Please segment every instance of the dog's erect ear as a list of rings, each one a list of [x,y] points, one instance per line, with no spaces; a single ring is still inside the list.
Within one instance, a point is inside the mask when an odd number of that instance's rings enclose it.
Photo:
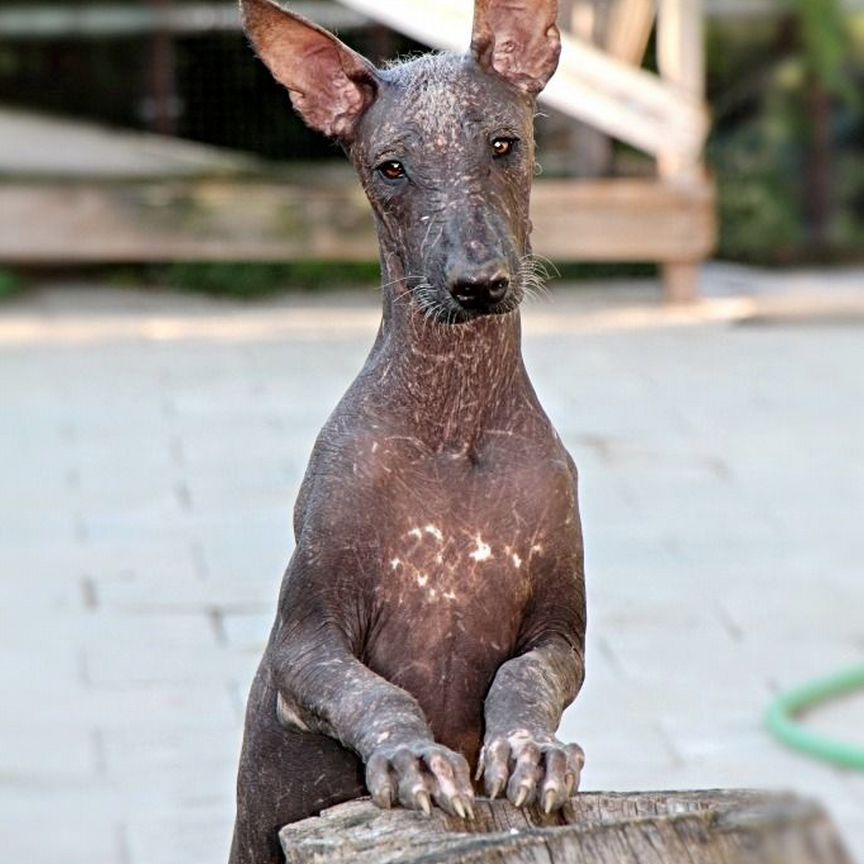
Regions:
[[[474,20],[471,46],[472,54],[481,66],[498,74],[527,93],[536,94],[542,90],[556,69],[560,53],[560,34],[556,25],[557,0],[475,0]]]
[[[240,0],[243,27],[258,54],[276,79],[288,89],[293,105],[309,125],[325,134],[347,142],[351,140],[357,121],[374,100],[377,90],[377,78],[372,64],[321,27],[283,8],[270,0]]]

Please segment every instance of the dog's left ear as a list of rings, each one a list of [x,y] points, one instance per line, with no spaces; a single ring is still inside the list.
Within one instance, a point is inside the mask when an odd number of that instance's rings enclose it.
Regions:
[[[560,51],[560,34],[556,25],[557,11],[557,0],[475,0],[474,18],[471,48],[473,56],[483,68],[495,72],[525,92],[535,95],[541,91],[557,68]]]
[[[373,65],[326,30],[269,0],[240,0],[243,27],[258,54],[278,81],[289,90],[292,103],[309,125],[327,135],[350,143],[358,120],[377,96],[378,80]]]

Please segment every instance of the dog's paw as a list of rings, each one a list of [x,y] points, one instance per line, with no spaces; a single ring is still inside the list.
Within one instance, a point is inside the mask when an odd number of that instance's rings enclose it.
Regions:
[[[377,749],[366,763],[366,783],[373,800],[379,807],[388,808],[397,802],[407,808],[430,813],[432,800],[447,813],[464,818],[473,818],[474,796],[468,763],[462,755],[428,740]]]
[[[506,796],[517,808],[537,801],[546,814],[561,808],[578,786],[585,759],[583,749],[576,743],[565,744],[550,736],[536,736],[523,729],[511,731],[505,735],[493,735],[486,739],[478,762],[477,779],[484,778],[487,796],[494,799],[506,790]]]

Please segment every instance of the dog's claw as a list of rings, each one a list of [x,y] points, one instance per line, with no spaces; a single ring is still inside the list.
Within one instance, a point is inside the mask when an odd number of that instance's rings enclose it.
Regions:
[[[456,812],[460,818],[465,819],[467,814],[466,815],[466,810],[461,797],[457,795],[452,800],[452,804],[453,808]]]
[[[494,784],[492,788],[489,793],[489,799],[495,799],[500,795],[503,786],[503,782],[499,779]]]
[[[548,789],[544,795],[543,800],[543,810],[546,815],[550,814],[555,802],[556,794],[554,789]]]
[[[526,784],[522,784],[519,788],[514,804],[516,808],[522,807],[529,797],[530,789]]]
[[[425,790],[420,790],[414,793],[414,798],[415,802],[427,817],[431,815],[431,803],[429,793]]]
[[[475,816],[472,804],[470,800],[465,800],[465,808],[467,812],[467,818],[472,821],[474,820]]]

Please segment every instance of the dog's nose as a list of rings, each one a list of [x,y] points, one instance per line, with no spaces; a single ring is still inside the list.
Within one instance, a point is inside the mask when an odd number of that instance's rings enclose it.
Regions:
[[[448,287],[451,294],[462,306],[471,309],[481,309],[493,306],[503,300],[507,294],[510,283],[510,276],[505,267],[495,264],[467,269],[457,269],[449,274]]]

